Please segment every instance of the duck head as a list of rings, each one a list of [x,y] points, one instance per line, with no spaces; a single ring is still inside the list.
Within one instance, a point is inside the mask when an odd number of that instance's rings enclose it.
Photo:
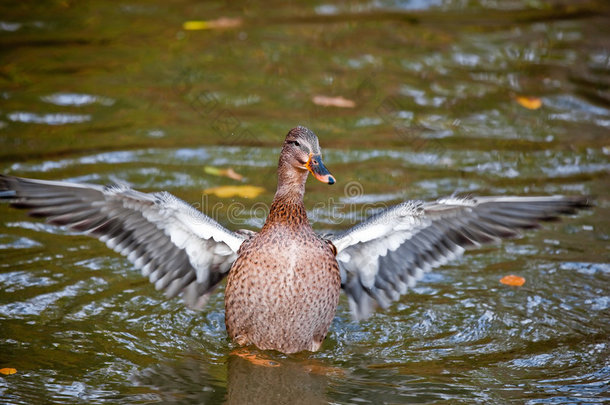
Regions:
[[[324,165],[322,159],[318,138],[310,129],[299,126],[289,131],[284,142],[281,156],[291,165],[298,170],[307,170],[318,180],[324,183],[331,185],[335,183],[335,179]]]

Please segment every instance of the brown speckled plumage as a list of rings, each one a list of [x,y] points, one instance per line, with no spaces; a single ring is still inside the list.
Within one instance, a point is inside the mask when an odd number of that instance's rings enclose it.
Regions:
[[[262,349],[272,349],[287,353],[292,353],[304,350],[314,351],[318,349],[327,333],[338,303],[341,286],[340,273],[336,259],[334,246],[315,234],[308,220],[303,200],[307,169],[301,167],[309,154],[320,155],[316,139],[308,139],[313,133],[299,126],[289,133],[283,146],[278,169],[278,188],[265,224],[261,231],[243,243],[238,252],[238,256],[229,273],[225,295],[226,325],[229,336],[241,345],[253,344]]]

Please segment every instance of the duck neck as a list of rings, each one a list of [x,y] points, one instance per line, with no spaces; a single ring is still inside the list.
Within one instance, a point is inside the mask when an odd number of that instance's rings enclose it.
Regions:
[[[265,224],[265,228],[277,224],[283,224],[291,226],[298,226],[305,225],[310,227],[303,201],[303,199],[308,172],[294,167],[280,157],[280,162],[278,168],[278,183],[277,190],[270,208],[270,211]]]

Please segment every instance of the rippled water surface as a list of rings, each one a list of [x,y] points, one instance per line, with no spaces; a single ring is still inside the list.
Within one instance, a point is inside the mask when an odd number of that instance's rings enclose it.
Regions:
[[[318,133],[327,165],[339,181],[332,188],[309,179],[306,200],[310,219],[321,233],[345,229],[375,211],[409,198],[431,199],[452,194],[585,194],[593,196],[595,207],[504,244],[470,251],[462,258],[429,274],[398,303],[363,322],[352,321],[345,300],[341,303],[327,339],[319,352],[286,356],[273,352],[257,352],[273,368],[246,360],[225,335],[222,288],[202,314],[185,309],[180,300],[165,300],[128,262],[96,240],[45,224],[3,204],[0,210],[0,368],[16,368],[17,374],[0,376],[0,402],[5,403],[470,403],[605,403],[610,401],[610,197],[610,8],[606,1],[404,1],[336,2],[75,2],[71,1],[3,2],[0,6],[0,169],[6,173],[30,177],[100,183],[122,181],[144,191],[166,189],[206,212],[229,228],[259,228],[275,189],[278,148],[287,130],[302,123]],[[262,186],[265,192],[254,198],[222,198],[202,192],[218,185]],[[240,181],[214,175],[203,168],[232,168],[245,177]],[[498,283],[507,274],[518,274],[527,280],[519,289]],[[315,96],[341,98],[343,107],[314,104]],[[186,30],[182,23],[195,20],[208,21],[206,30]]]

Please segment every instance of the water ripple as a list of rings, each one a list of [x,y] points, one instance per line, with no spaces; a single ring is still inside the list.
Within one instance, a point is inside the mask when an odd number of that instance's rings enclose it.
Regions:
[[[60,106],[82,106],[97,103],[101,104],[105,106],[110,106],[114,104],[114,100],[106,97],[96,96],[87,94],[73,93],[56,93],[46,96],[42,96],[40,100]]]
[[[81,123],[91,121],[91,115],[87,114],[56,113],[40,114],[20,111],[20,112],[9,113],[8,118],[14,122],[18,122],[39,124],[58,125]]]

